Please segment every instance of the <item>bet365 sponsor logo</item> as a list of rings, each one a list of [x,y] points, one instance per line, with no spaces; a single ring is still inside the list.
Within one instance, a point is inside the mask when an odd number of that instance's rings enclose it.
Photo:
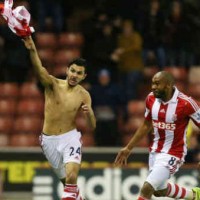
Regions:
[[[156,128],[165,130],[169,130],[174,131],[176,128],[176,124],[172,123],[158,122],[153,121],[153,126]]]

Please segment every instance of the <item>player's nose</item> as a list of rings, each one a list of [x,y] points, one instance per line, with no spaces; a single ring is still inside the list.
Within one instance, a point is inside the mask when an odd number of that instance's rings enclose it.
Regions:
[[[155,90],[156,88],[155,84],[154,86],[153,84],[151,87],[152,90]]]

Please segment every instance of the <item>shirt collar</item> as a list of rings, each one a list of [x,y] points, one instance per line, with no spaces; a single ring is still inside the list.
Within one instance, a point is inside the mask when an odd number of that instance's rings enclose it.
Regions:
[[[175,103],[177,102],[177,98],[179,94],[179,89],[178,91],[177,87],[174,86],[175,91],[174,92],[173,96],[172,97],[169,101],[165,102],[160,99],[158,100],[164,104]]]

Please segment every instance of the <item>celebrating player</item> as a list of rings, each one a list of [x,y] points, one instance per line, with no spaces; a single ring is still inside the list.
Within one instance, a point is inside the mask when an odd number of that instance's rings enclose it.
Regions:
[[[81,159],[82,153],[81,149],[82,145],[81,140],[81,133],[76,130],[75,118],[78,112],[82,111],[86,118],[88,125],[93,129],[95,128],[96,124],[95,116],[91,107],[91,99],[89,93],[82,87],[78,84],[86,78],[86,61],[80,58],[71,62],[66,70],[67,77],[66,80],[58,79],[48,74],[47,70],[43,67],[37,52],[34,42],[31,37],[26,37],[24,41],[26,48],[29,50],[32,63],[37,76],[39,80],[45,88],[45,115],[43,129],[41,136],[41,146],[46,157],[56,173],[65,186],[62,200],[82,200],[77,185],[77,179],[80,168]]]
[[[162,71],[155,74],[152,80],[152,92],[146,97],[146,106],[145,119],[142,125],[138,129],[127,145],[119,151],[115,161],[116,166],[126,164],[131,151],[136,145],[137,143],[144,135],[150,133],[153,129],[153,141],[150,147],[149,164],[149,174],[141,189],[140,194],[137,200],[150,200],[153,195],[160,197],[169,197],[175,199],[200,200],[200,188],[197,187],[192,189],[189,189],[167,182],[171,175],[178,171],[184,160],[187,150],[186,140],[187,126],[190,119],[200,128],[200,109],[196,102],[192,98],[187,96],[178,90],[174,85],[174,77],[168,72]]]

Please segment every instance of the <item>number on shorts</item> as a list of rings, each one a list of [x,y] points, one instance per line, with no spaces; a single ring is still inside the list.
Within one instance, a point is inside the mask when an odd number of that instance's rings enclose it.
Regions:
[[[171,158],[168,162],[169,166],[170,164],[171,166],[175,164],[176,158],[172,157]]]
[[[75,147],[70,147],[71,152],[70,155],[71,156],[75,154],[76,153],[80,155],[81,153],[81,148],[79,146],[76,150],[76,152],[74,148]],[[74,152],[75,152],[75,153],[74,154]]]
[[[76,151],[76,153],[80,155],[81,153],[81,148],[79,146]]]

